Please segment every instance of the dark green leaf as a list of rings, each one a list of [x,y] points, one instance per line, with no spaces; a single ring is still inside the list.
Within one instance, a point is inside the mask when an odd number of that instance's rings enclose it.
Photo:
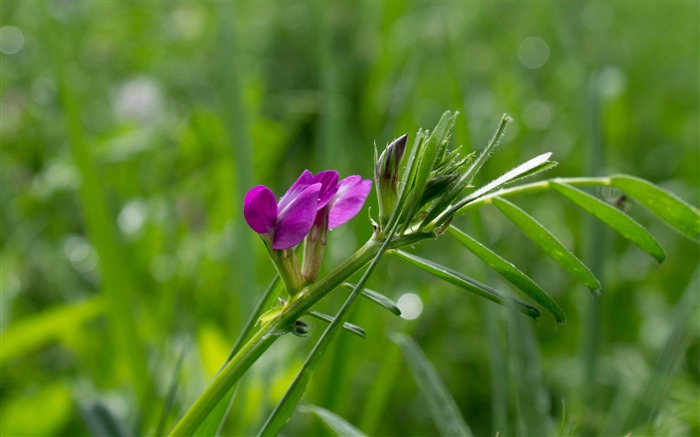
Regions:
[[[611,205],[567,184],[552,181],[551,185],[554,190],[561,194],[586,211],[595,216],[629,240],[651,255],[660,263],[664,261],[665,257],[664,251],[655,239],[638,223],[618,209]]]
[[[696,241],[700,239],[700,210],[680,199],[674,195],[654,185],[646,180],[626,175],[616,175],[611,178],[611,185],[621,190],[641,204],[678,231]]]
[[[424,399],[439,431],[442,436],[471,436],[472,432],[463,417],[453,397],[442,381],[434,367],[425,356],[413,339],[403,334],[395,333],[391,335],[391,339],[400,346],[406,363],[412,372]]]
[[[394,314],[400,316],[401,312],[398,306],[394,301],[387,297],[382,294],[372,290],[364,288],[362,291],[362,296],[376,303],[392,312]],[[354,289],[355,285],[351,283],[345,283],[344,286],[350,290]]]
[[[349,323],[344,323],[342,328],[364,339],[366,338],[366,333],[364,329],[356,325]],[[308,314],[318,319],[328,323],[332,323],[335,318],[331,316],[317,311],[310,311]]]
[[[581,280],[590,290],[595,292],[600,289],[600,284],[590,270],[552,234],[547,229],[531,216],[521,209],[508,201],[498,197],[492,199],[493,204],[517,226],[522,230],[525,235],[538,245],[553,259],[563,267],[567,271]]]
[[[457,240],[461,244],[481,259],[493,269],[507,280],[517,287],[536,302],[552,314],[558,323],[563,323],[567,320],[564,313],[554,300],[536,283],[511,263],[462,231],[452,225],[448,230]]]
[[[501,294],[492,288],[460,273],[426,259],[399,250],[391,251],[391,253],[438,278],[471,292],[479,296],[500,304],[509,305],[514,304],[518,310],[531,317],[536,318],[540,316],[539,310],[535,307],[525,302]]]

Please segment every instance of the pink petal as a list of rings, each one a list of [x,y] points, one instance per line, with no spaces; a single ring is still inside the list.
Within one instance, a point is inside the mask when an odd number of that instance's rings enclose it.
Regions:
[[[318,208],[319,210],[328,204],[336,193],[338,189],[338,172],[331,170],[326,170],[316,174],[313,178],[313,183],[321,183],[322,185],[319,197],[319,201]]]
[[[338,186],[338,191],[330,204],[330,208],[328,224],[329,229],[337,227],[343,224],[355,216],[361,209],[371,189],[372,184],[371,180],[367,179],[363,180],[360,176],[349,176],[340,182]]]
[[[244,199],[244,216],[247,223],[253,230],[259,234],[263,234],[267,233],[274,228],[277,220],[277,205],[275,196],[270,189],[263,185],[259,185],[249,190]]]
[[[278,207],[280,211],[282,210],[295,198],[305,189],[310,185],[314,183],[313,177],[312,173],[308,170],[304,170],[299,177],[292,185],[282,197],[279,202]]]
[[[293,198],[289,200],[284,209],[280,208],[275,231],[272,248],[277,250],[290,248],[301,242],[311,229],[317,212],[317,207],[319,195],[322,185],[321,183],[316,183],[306,187]]]

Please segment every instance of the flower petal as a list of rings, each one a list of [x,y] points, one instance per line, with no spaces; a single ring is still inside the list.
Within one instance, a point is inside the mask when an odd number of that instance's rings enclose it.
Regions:
[[[371,189],[372,181],[368,179],[363,179],[357,176],[350,176],[342,180],[338,185],[338,190],[334,198],[330,203],[330,209],[328,223],[328,228],[331,229],[340,226],[355,216],[361,209]]]
[[[319,195],[322,185],[321,183],[316,183],[306,187],[287,203],[284,209],[280,208],[277,224],[274,235],[272,248],[278,250],[291,248],[303,240],[313,226],[314,221],[317,211],[317,207]]]
[[[249,190],[244,199],[244,216],[247,223],[253,230],[259,234],[263,234],[267,233],[274,228],[277,221],[277,202],[274,194],[270,189],[263,185],[259,185]]]
[[[313,183],[321,183],[322,185],[319,197],[318,209],[322,208],[328,204],[336,193],[338,189],[338,172],[333,170],[326,170],[316,174],[313,178]]]
[[[291,202],[305,189],[310,185],[314,183],[312,173],[308,170],[304,170],[299,177],[292,185],[282,197],[278,203],[278,208],[280,212]]]

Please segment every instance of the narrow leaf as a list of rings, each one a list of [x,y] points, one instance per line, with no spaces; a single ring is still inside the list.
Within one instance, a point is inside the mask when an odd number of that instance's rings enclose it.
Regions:
[[[481,150],[468,168],[454,185],[454,187],[432,206],[426,217],[424,219],[421,226],[427,225],[435,219],[466,189],[484,164],[490,157],[493,152],[499,144],[505,132],[508,123],[512,121],[511,117],[504,113],[496,131],[486,147]]]
[[[626,175],[616,175],[611,178],[611,185],[621,190],[641,204],[682,234],[696,241],[700,239],[700,211],[695,207],[685,202],[674,195],[654,185],[646,180]]]
[[[326,329],[306,359],[291,385],[281,400],[267,419],[258,435],[263,436],[276,436],[292,415],[307,386],[309,381],[323,358],[330,345],[336,337],[352,306],[377,264],[388,248],[400,223],[396,221],[392,226],[386,239],[381,246],[351,293],[342,306],[335,318]]]
[[[281,283],[279,276],[276,274],[257,303],[256,307],[250,315],[239,335],[234,345],[231,349],[226,360],[222,365],[220,371],[231,360],[251,334],[258,319],[265,309],[272,306],[279,291]],[[195,434],[199,436],[215,436],[221,428],[226,420],[233,404],[237,386],[234,386],[222,397],[203,422],[197,429]]]
[[[365,436],[365,434],[343,418],[328,410],[314,405],[309,405],[304,407],[302,411],[311,413],[318,417],[335,436]]]
[[[660,263],[664,261],[665,257],[664,251],[655,239],[638,223],[618,209],[611,205],[567,184],[552,181],[551,186],[553,189],[567,198],[577,205],[602,221],[655,258]]]
[[[592,291],[595,292],[600,289],[600,283],[588,268],[552,234],[547,229],[531,216],[521,209],[508,201],[498,197],[492,199],[493,204],[521,230],[527,237],[540,246],[545,252],[571,274],[575,276]]]
[[[517,287],[532,299],[552,314],[558,323],[563,323],[567,320],[565,314],[555,301],[536,283],[528,276],[511,263],[467,234],[452,225],[448,230],[457,240],[462,245],[481,259],[503,277]]]
[[[356,325],[349,323],[344,323],[342,328],[364,339],[366,338],[366,333],[364,329]],[[328,323],[332,323],[335,318],[331,316],[317,311],[310,311],[309,314],[317,319]]]
[[[471,436],[472,432],[460,412],[455,400],[440,378],[437,372],[413,339],[404,334],[394,333],[390,337],[401,348],[406,363],[412,372],[424,399],[439,431],[441,436]]]
[[[394,301],[382,294],[372,290],[364,288],[362,291],[362,296],[376,303],[392,312],[394,314],[399,316],[401,315],[401,311],[397,304]],[[355,285],[351,283],[345,283],[344,286],[350,290],[354,289]]]
[[[472,200],[482,196],[514,180],[530,173],[544,166],[551,167],[549,159],[553,153],[545,153],[534,158],[526,162],[507,172],[496,179],[477,190],[472,193],[463,200],[458,203],[457,209]]]
[[[527,315],[533,318],[538,318],[541,312],[535,307],[525,302],[501,294],[492,288],[466,276],[434,262],[399,250],[391,251],[391,253],[436,277],[491,301],[508,306],[512,304],[517,305],[517,309]]]

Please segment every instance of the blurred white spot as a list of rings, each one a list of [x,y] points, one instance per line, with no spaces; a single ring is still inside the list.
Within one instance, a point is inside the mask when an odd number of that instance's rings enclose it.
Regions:
[[[153,276],[156,280],[160,282],[164,282],[170,279],[174,275],[176,266],[174,261],[172,257],[168,256],[157,256],[151,263],[151,272]]]
[[[79,236],[71,236],[66,239],[63,246],[64,252],[76,270],[82,273],[86,273],[92,271],[98,263],[98,255],[95,249],[83,238]]]
[[[418,318],[422,312],[423,308],[423,303],[419,296],[413,293],[407,293],[402,295],[399,299],[397,303],[398,306],[401,311],[401,317],[408,320],[412,320]]]
[[[21,30],[14,26],[3,26],[0,30],[0,52],[7,54],[14,54],[20,51],[24,45],[25,39]]]
[[[162,111],[162,97],[160,89],[157,82],[152,79],[144,77],[139,77],[130,80],[122,84],[117,90],[113,99],[113,105],[117,116],[123,119],[140,121],[144,122],[151,121],[158,119]]]
[[[600,73],[598,80],[599,91],[603,97],[614,98],[620,95],[626,87],[626,79],[622,70],[615,66],[605,66]]]
[[[534,69],[542,67],[548,60],[550,53],[548,45],[542,38],[536,37],[527,37],[520,45],[518,52],[518,57],[522,65],[527,68]]]
[[[586,2],[581,13],[581,21],[583,25],[592,31],[602,31],[608,29],[612,24],[614,20],[614,15],[611,6],[606,2],[600,2],[596,1],[594,2]]]
[[[147,211],[146,206],[142,200],[135,200],[128,203],[120,212],[118,216],[118,224],[120,228],[125,234],[130,235],[136,234],[142,227],[146,219]]]
[[[201,34],[205,27],[205,17],[201,9],[196,3],[182,3],[181,6],[174,10],[172,14],[172,18],[174,26],[177,30],[176,35],[188,40],[196,39]]]
[[[550,104],[544,101],[536,100],[529,103],[525,108],[523,115],[523,122],[528,128],[538,130],[543,130],[550,126],[553,116]]]

